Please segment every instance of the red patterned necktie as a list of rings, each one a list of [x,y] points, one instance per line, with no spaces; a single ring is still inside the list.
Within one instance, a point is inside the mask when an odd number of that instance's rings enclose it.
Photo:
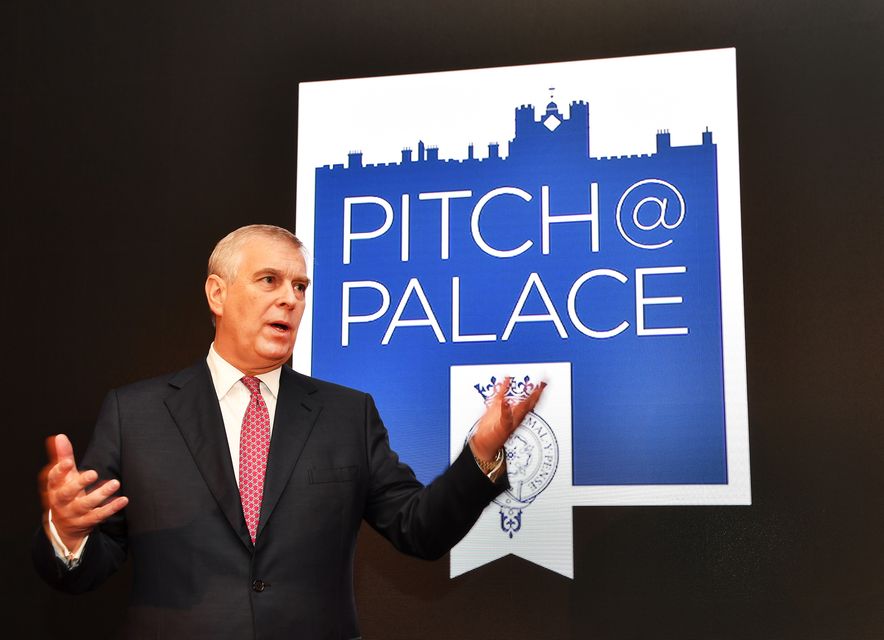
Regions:
[[[269,414],[260,390],[260,382],[258,378],[247,376],[240,379],[250,392],[251,397],[243,419],[240,437],[239,480],[241,499],[245,520],[253,543],[255,542],[260,513],[266,467],[270,443],[270,423]]]

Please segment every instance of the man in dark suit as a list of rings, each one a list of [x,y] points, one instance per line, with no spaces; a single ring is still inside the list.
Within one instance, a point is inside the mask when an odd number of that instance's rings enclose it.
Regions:
[[[357,530],[363,518],[405,553],[427,558],[439,558],[465,535],[489,501],[507,485],[502,445],[538,399],[542,387],[527,401],[510,406],[500,392],[479,422],[469,444],[453,465],[429,485],[423,486],[393,452],[372,399],[366,394],[302,375],[288,367],[304,308],[309,281],[300,241],[283,228],[255,225],[234,231],[218,243],[210,259],[205,293],[215,320],[215,338],[206,360],[184,371],[120,388],[107,396],[80,471],[69,441],[63,434],[50,439],[50,463],[43,473],[44,525],[34,540],[34,563],[43,577],[56,587],[75,593],[94,588],[121,565],[131,548],[135,571],[125,632],[128,638],[355,638],[359,635],[353,595],[352,566]]]

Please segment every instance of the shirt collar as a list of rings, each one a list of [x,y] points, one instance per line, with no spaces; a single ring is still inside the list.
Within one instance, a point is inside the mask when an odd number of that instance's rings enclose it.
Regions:
[[[218,399],[221,400],[230,390],[245,374],[222,358],[214,348],[214,343],[212,343],[206,359]],[[281,366],[273,370],[256,376],[264,385],[275,400],[278,396],[281,372]]]

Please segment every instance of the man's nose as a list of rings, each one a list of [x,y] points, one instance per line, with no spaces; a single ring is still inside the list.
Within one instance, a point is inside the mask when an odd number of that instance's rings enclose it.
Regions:
[[[286,306],[292,308],[294,307],[297,301],[296,293],[293,286],[286,285],[281,288],[280,296],[278,302],[280,306]]]

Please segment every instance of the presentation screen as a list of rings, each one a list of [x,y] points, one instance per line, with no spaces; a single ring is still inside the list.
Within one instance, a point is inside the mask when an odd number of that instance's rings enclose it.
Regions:
[[[510,488],[498,497],[451,555],[451,577],[511,553],[573,578],[572,508],[576,506],[617,505],[749,504],[750,496],[743,315],[735,50],[721,50],[300,84],[296,231],[311,252],[313,284],[295,355],[296,369],[373,393],[397,451],[423,481],[430,481],[461,451],[486,403],[500,392],[514,403],[545,381],[544,397],[505,445]]]

